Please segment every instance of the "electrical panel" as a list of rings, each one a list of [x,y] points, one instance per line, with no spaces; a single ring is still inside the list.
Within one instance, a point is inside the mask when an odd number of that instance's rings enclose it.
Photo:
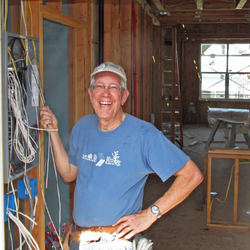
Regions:
[[[39,115],[38,111],[39,103],[40,84],[39,69],[39,40],[34,38],[14,34],[7,32],[2,32],[2,90],[3,96],[2,100],[3,104],[3,128],[4,182],[7,183],[23,175],[25,170],[27,172],[39,165]]]

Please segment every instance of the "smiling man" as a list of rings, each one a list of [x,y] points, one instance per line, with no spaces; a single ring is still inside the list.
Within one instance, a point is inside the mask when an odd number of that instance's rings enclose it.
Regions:
[[[76,180],[76,186],[74,196],[73,224],[70,244],[70,249],[84,250],[91,249],[136,250],[132,243],[134,237],[148,228],[164,214],[184,200],[203,180],[202,174],[192,160],[173,144],[159,131],[151,124],[134,117],[124,112],[122,107],[129,96],[126,75],[122,67],[111,62],[107,62],[97,66],[91,76],[91,82],[88,91],[95,113],[81,118],[73,128],[66,150],[65,150],[59,137],[57,119],[47,106],[40,108],[40,122],[43,127],[52,129],[51,138],[57,168],[65,182]],[[168,191],[148,208],[142,210],[143,193],[146,181],[150,173],[156,173],[164,182],[173,175],[177,177]],[[81,241],[75,236],[81,231]]]

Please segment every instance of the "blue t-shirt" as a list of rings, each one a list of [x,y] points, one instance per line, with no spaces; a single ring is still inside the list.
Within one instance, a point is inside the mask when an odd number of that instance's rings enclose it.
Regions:
[[[166,180],[185,165],[189,159],[180,149],[173,144],[158,130],[151,124],[127,114],[121,125],[112,131],[106,132],[101,131],[98,127],[98,116],[95,114],[85,116],[79,120],[72,130],[67,148],[69,157],[69,162],[78,167],[78,173],[76,183],[74,198],[74,203],[73,218],[76,224],[83,227],[100,226],[111,225],[123,216],[135,213],[142,209],[142,205],[145,182],[150,173],[156,173],[164,181]]]

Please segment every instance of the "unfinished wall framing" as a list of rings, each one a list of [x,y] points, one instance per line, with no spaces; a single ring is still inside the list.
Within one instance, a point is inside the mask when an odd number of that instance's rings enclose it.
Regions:
[[[87,114],[94,113],[88,97],[88,89],[90,81],[90,74],[93,70],[94,66],[98,64],[99,59],[97,55],[98,45],[98,36],[95,36],[98,31],[97,23],[98,19],[98,10],[96,1],[76,1],[70,0],[67,5],[68,13],[64,15],[62,5],[62,0],[47,0],[45,5],[43,0],[24,0],[23,2],[27,12],[26,17],[27,32],[29,36],[39,39],[40,43],[39,50],[41,83],[44,83],[43,56],[43,20],[46,19],[67,26],[69,36],[68,47],[69,53],[68,64],[69,80],[68,78],[69,94],[69,133],[77,121],[83,116]],[[152,78],[151,74],[152,60],[152,19],[147,15],[139,4],[132,0],[120,1],[116,0],[108,1],[104,1],[105,16],[104,21],[104,28],[103,61],[112,61],[123,66],[127,75],[128,83],[128,89],[130,93],[129,99],[125,105],[125,112],[134,114],[138,117],[151,122],[151,82]],[[32,233],[41,250],[45,249],[44,238],[45,221],[44,208],[42,200],[42,194],[40,188],[38,188],[38,203],[36,213],[36,220],[37,224]],[[20,24],[21,17],[20,12],[21,5],[19,0],[14,0],[10,2],[10,10],[11,26],[9,31],[13,33],[23,35],[24,31],[24,23]],[[29,173],[29,178],[38,178],[38,184],[42,181],[41,176],[44,176],[44,153],[41,154],[40,168],[34,168]],[[73,202],[74,182],[70,186],[69,198],[71,206],[69,210],[72,215]],[[29,206],[28,202],[24,201],[24,212],[29,214]],[[44,149],[43,145],[44,141],[43,133],[41,133],[41,153]],[[15,247],[19,244],[18,239],[16,239]],[[28,220],[24,223],[28,227]]]

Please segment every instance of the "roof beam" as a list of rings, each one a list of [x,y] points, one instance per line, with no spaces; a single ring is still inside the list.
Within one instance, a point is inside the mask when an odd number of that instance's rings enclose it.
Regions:
[[[245,4],[247,1],[248,0],[239,0],[237,5],[236,8],[237,9],[242,9]]]
[[[142,7],[146,12],[152,19],[153,24],[156,26],[160,26],[160,22],[159,21],[152,12],[152,10],[150,6],[147,2],[146,0],[136,0]]]
[[[165,11],[165,10],[160,0],[152,0],[152,1],[155,5],[159,11]]]
[[[158,18],[160,22],[165,21],[172,21],[177,20],[175,21],[186,20],[202,20],[207,19],[205,20],[227,19],[231,19],[235,20],[240,19],[244,19],[248,21],[250,18],[250,14],[248,11],[244,11],[234,10],[233,11],[229,11],[225,12],[221,11],[212,11],[214,12],[208,11],[206,12],[202,11],[190,12],[186,11],[180,12],[171,12],[171,14],[172,15],[163,17],[164,16],[159,16]]]
[[[196,0],[196,5],[198,10],[203,10],[203,0]]]

